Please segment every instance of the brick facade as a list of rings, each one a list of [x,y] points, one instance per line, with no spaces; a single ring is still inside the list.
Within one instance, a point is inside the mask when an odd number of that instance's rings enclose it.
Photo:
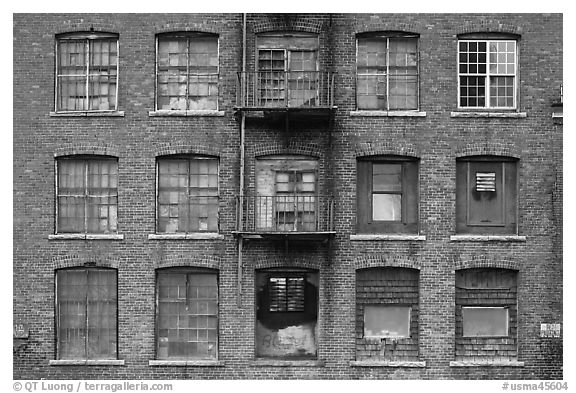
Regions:
[[[29,326],[29,337],[14,339],[13,377],[17,379],[242,379],[278,378],[293,379],[563,379],[562,338],[541,337],[540,324],[562,324],[562,122],[552,119],[552,105],[558,101],[562,82],[562,14],[247,14],[246,70],[256,70],[257,35],[278,31],[294,31],[319,35],[318,69],[335,73],[334,106],[326,117],[270,118],[261,113],[245,113],[245,191],[255,193],[257,160],[269,155],[301,155],[317,159],[318,192],[334,200],[333,233],[323,238],[244,238],[240,265],[237,228],[242,110],[237,109],[237,73],[242,70],[243,14],[15,14],[13,20],[14,46],[13,141],[14,163],[13,320]],[[216,269],[218,273],[218,361],[207,365],[154,365],[156,346],[156,269],[180,266]],[[55,318],[55,273],[57,269],[92,266],[116,269],[118,286],[117,352],[122,364],[58,365]],[[257,270],[273,268],[318,271],[317,358],[312,360],[261,360],[255,356]],[[55,35],[81,31],[109,32],[119,34],[118,112],[111,116],[69,116],[55,113]],[[155,34],[186,31],[219,34],[218,111],[209,115],[165,116],[155,114]],[[400,31],[419,34],[419,107],[417,116],[374,116],[356,109],[356,34],[381,31]],[[156,229],[156,158],[174,154],[208,155],[219,159],[219,236],[190,238],[154,237]],[[118,236],[101,239],[55,237],[55,160],[70,155],[104,155],[118,158]],[[518,236],[496,239],[456,239],[456,159],[473,155],[492,155],[518,158]],[[356,160],[373,155],[409,156],[419,159],[419,231],[413,238],[359,237],[356,231]],[[457,35],[468,33],[505,33],[518,35],[518,107],[503,117],[464,117],[457,107]],[[457,303],[468,295],[456,288],[456,272],[473,268],[514,270],[517,276],[514,338],[504,343],[487,343],[483,350],[488,357],[501,344],[515,365],[462,365],[467,343],[457,340],[459,325]],[[389,270],[418,273],[405,292],[417,306],[411,340],[395,343],[368,343],[360,336],[357,296],[364,293],[363,272]],[[386,299],[390,292],[372,284],[377,298]]]

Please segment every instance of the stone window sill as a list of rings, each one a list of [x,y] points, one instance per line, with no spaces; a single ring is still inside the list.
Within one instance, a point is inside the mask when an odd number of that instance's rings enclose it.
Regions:
[[[365,360],[363,361],[351,361],[349,366],[356,367],[401,367],[418,368],[422,368],[426,367],[426,361],[375,361]]]
[[[186,367],[190,366],[199,367],[223,367],[224,363],[220,361],[214,360],[205,360],[203,361],[199,360],[149,360],[149,366],[167,366]]]
[[[524,362],[513,360],[505,360],[488,359],[484,360],[470,360],[450,361],[450,367],[524,367]]]
[[[526,118],[527,116],[526,112],[506,112],[484,111],[477,111],[479,112],[471,111],[456,111],[450,113],[450,117],[455,118]]]
[[[402,234],[350,234],[350,241],[425,241],[427,236],[423,235]]]
[[[149,240],[220,240],[224,239],[224,235],[219,233],[179,233],[175,234],[149,234],[148,237]]]
[[[473,235],[454,235],[450,236],[450,241],[453,242],[526,242],[527,239],[526,236],[512,235]]]
[[[256,359],[253,363],[254,366],[261,366],[284,367],[323,367],[325,362],[318,360],[284,360],[262,359]]]
[[[49,363],[50,366],[79,366],[77,365],[86,366],[124,366],[124,360],[114,360],[110,359],[108,360],[104,359],[100,360],[67,360],[63,359],[61,360],[50,360]]]
[[[382,111],[360,110],[355,111],[350,111],[350,116],[355,117],[426,117],[426,112],[422,112],[414,110],[413,111],[409,110],[403,111]]]
[[[48,240],[124,240],[124,234],[54,234],[48,236]]]
[[[83,111],[77,111],[75,112],[50,112],[50,117],[125,117],[124,111],[99,111],[95,112]]]
[[[190,110],[186,111],[170,110],[159,110],[155,111],[149,111],[149,117],[169,117],[173,116],[178,117],[220,117],[225,116],[225,112],[216,110]]]

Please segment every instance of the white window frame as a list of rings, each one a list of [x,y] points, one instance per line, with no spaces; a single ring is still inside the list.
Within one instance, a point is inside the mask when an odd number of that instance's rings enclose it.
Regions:
[[[457,105],[458,109],[471,110],[489,110],[493,109],[498,110],[516,110],[518,107],[518,98],[519,94],[518,87],[519,70],[518,68],[519,48],[518,41],[514,39],[458,39],[457,42],[456,54],[457,60]],[[513,106],[509,107],[490,106],[490,76],[512,76],[512,74],[490,74],[489,46],[491,42],[513,42],[515,46],[515,56],[513,82]],[[485,42],[487,50],[486,53],[486,72],[483,74],[478,73],[474,74],[464,74],[460,73],[460,53],[459,44],[462,42]],[[460,106],[461,90],[460,76],[476,76],[485,78],[485,106]]]

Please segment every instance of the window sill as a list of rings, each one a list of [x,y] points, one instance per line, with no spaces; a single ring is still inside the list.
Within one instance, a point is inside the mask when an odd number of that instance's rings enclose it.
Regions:
[[[182,233],[182,234],[148,234],[148,240],[220,240],[224,239],[224,235],[219,233],[190,233],[186,234]]]
[[[124,234],[54,234],[48,236],[48,240],[124,240]]]
[[[124,360],[111,360],[113,359],[105,360],[106,359],[98,360],[66,360],[49,360],[49,366],[79,366],[77,365],[85,366],[124,366]]]
[[[75,112],[50,112],[50,117],[125,117],[124,111],[104,111],[96,112],[80,111]]]
[[[159,110],[155,111],[149,111],[149,117],[169,117],[173,116],[180,117],[204,117],[202,116],[211,117],[220,117],[225,116],[225,112],[216,110],[190,110],[186,111],[170,110]]]
[[[350,116],[355,117],[426,117],[426,112],[417,111],[417,110],[394,111],[360,110],[355,111],[350,111]]]
[[[488,359],[483,360],[470,360],[450,361],[450,367],[524,367],[524,362],[513,360],[504,360]]]
[[[254,366],[261,366],[284,367],[323,367],[325,362],[317,360],[284,360],[262,359],[256,359],[253,363]]]
[[[223,367],[224,363],[220,361],[214,360],[203,360],[205,361],[199,360],[149,360],[149,366],[167,366],[186,367],[190,366],[199,367]]]
[[[425,241],[427,236],[423,235],[400,234],[350,234],[350,241]]]
[[[455,112],[451,112],[449,117],[456,118],[526,118],[527,116],[526,112],[500,112],[488,111],[478,112],[460,111]]]
[[[526,236],[512,235],[477,235],[470,234],[466,235],[450,235],[450,242],[526,242],[527,239]]]
[[[351,361],[349,366],[356,367],[401,367],[418,368],[422,368],[426,367],[426,361],[376,361],[364,360],[362,361]]]

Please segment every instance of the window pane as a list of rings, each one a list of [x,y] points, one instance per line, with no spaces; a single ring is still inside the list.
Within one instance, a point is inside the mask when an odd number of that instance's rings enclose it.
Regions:
[[[163,272],[158,274],[158,322],[157,355],[159,359],[173,358],[190,359],[215,359],[218,342],[217,322],[218,312],[218,305],[217,274],[181,272],[175,273]]]
[[[87,275],[85,270],[77,270],[63,270],[57,272],[57,317],[58,359],[80,359],[85,358],[86,322],[86,299]]]
[[[372,205],[372,220],[377,221],[402,221],[401,206],[401,200],[402,196],[398,194],[373,194]]]
[[[364,337],[410,337],[410,314],[411,308],[406,306],[367,305],[364,309]]]
[[[377,191],[402,192],[402,164],[382,164],[374,163],[373,166],[372,177],[373,191]]]
[[[116,358],[116,322],[117,308],[116,272],[111,270],[88,270],[87,316],[87,328],[88,332],[87,343],[87,354],[88,358],[95,359]]]
[[[500,336],[508,336],[508,324],[509,318],[508,313],[508,309],[503,307],[462,307],[463,329],[463,334],[465,337]]]

